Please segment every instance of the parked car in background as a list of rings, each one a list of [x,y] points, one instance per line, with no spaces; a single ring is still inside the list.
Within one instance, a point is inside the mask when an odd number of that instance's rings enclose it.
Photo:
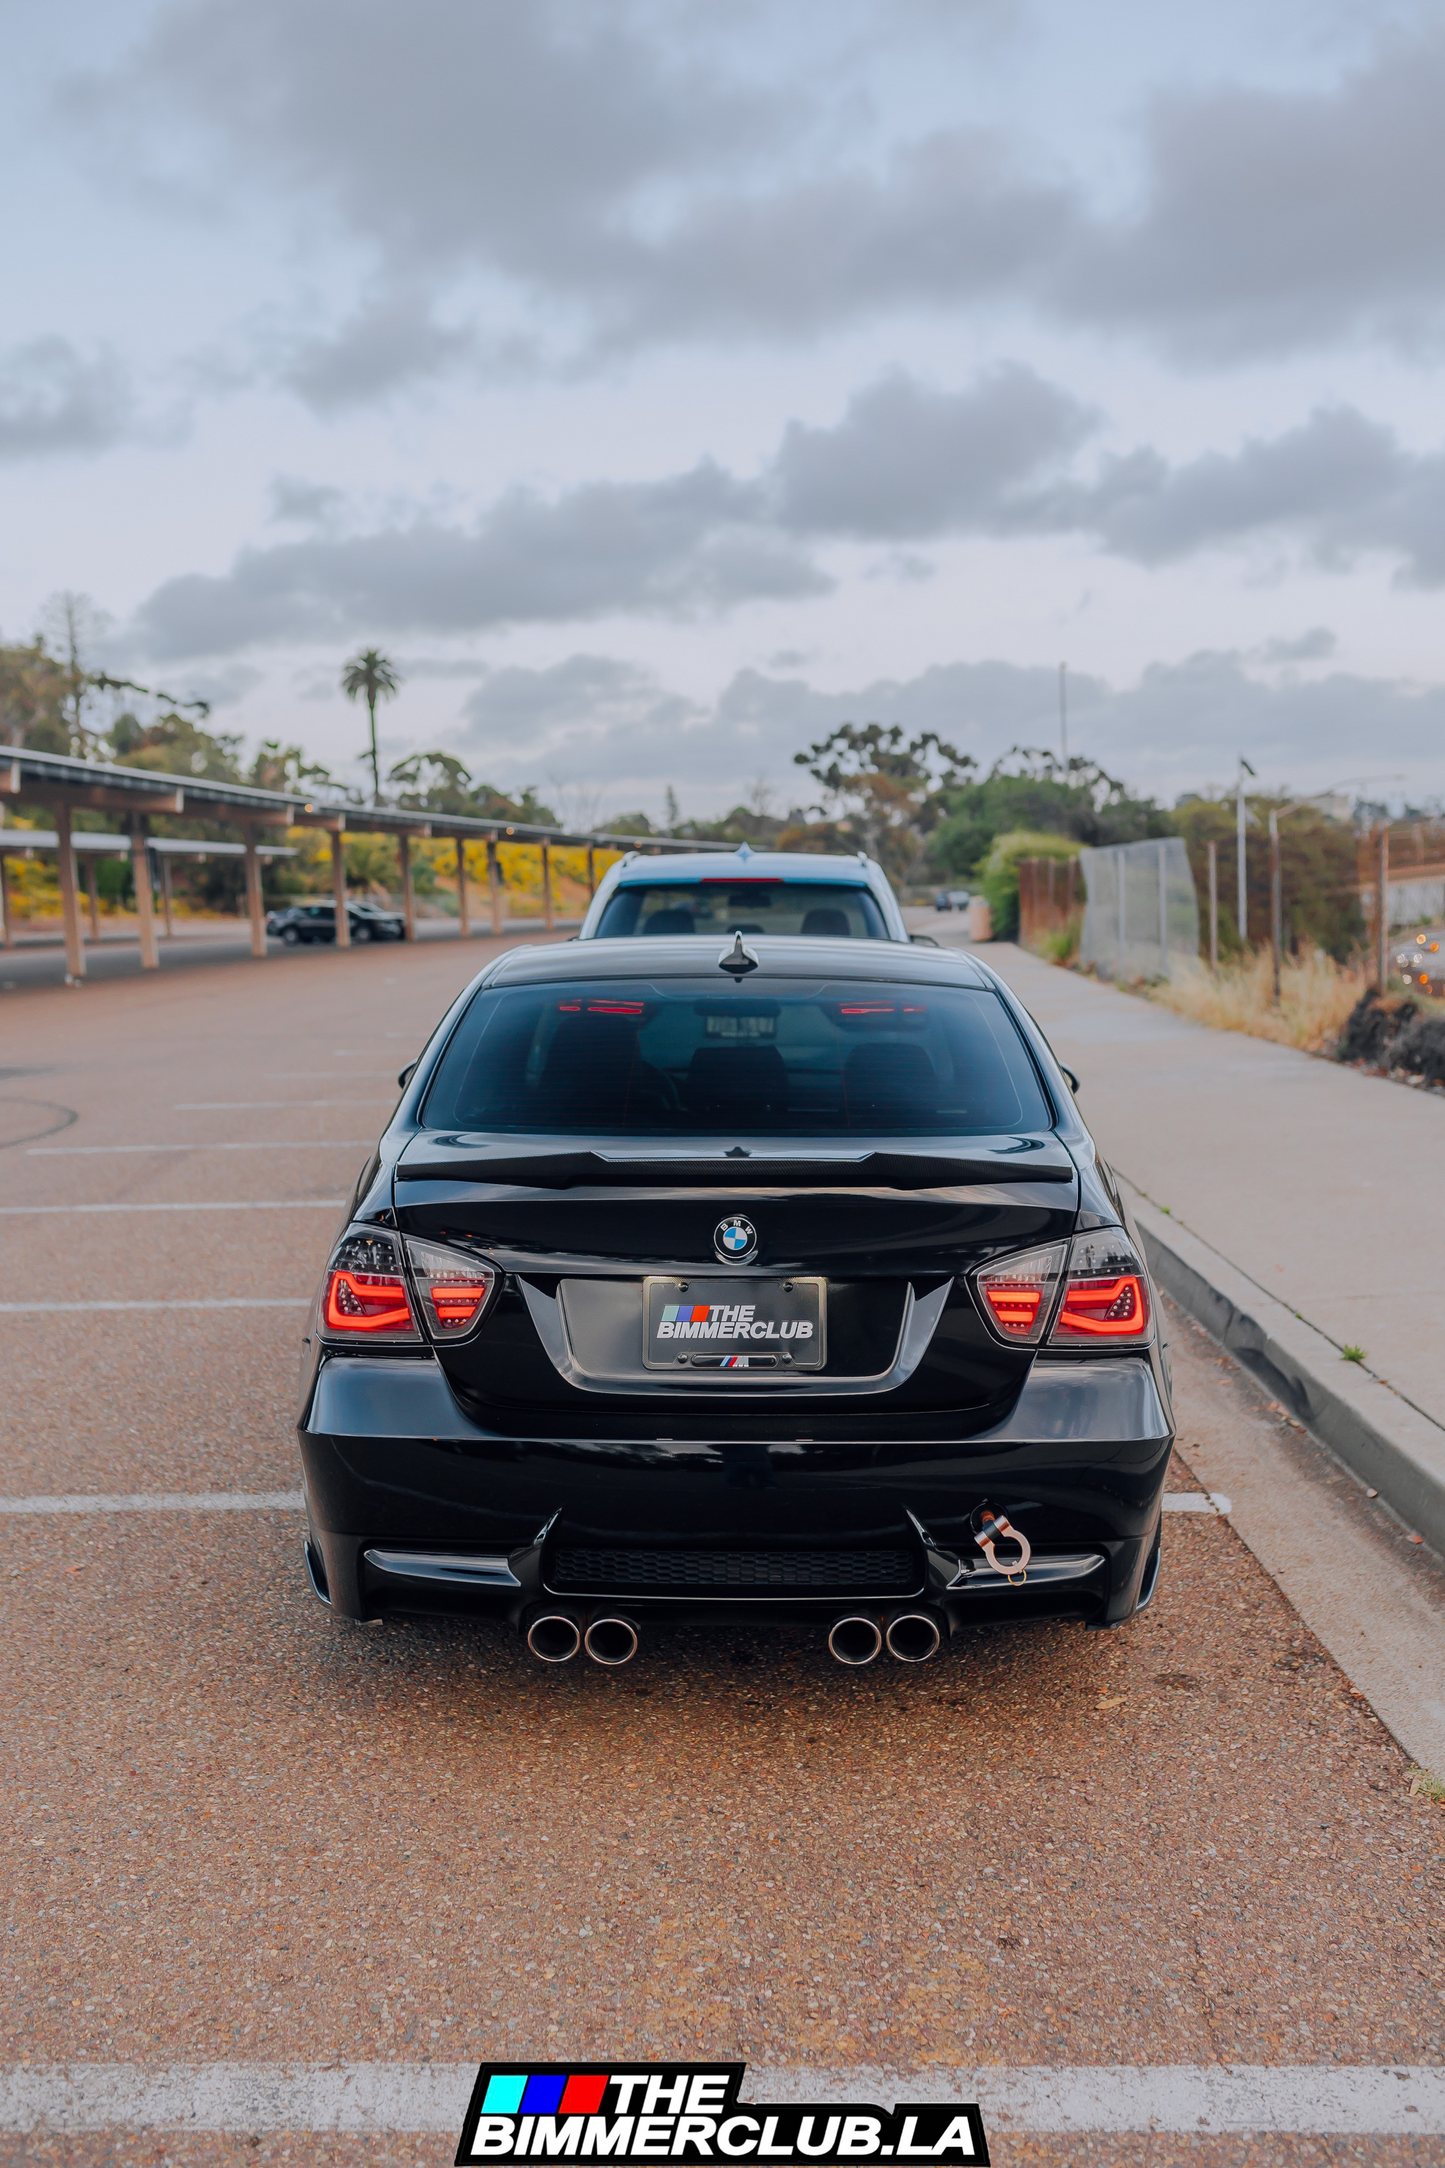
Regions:
[[[1436,927],[1415,934],[1398,948],[1394,957],[1394,966],[1406,985],[1436,996],[1445,991],[1445,928]]]
[[[266,915],[266,932],[289,945],[334,943],[336,935],[334,903],[308,901],[273,910]],[[369,902],[349,900],[347,909],[351,942],[356,943],[405,939],[405,921],[401,914]]]
[[[966,909],[971,901],[971,892],[963,889],[941,889],[935,894],[934,905],[935,910],[941,912]]]
[[[608,870],[585,917],[578,939],[730,935],[909,941],[900,906],[882,866],[866,856],[754,851],[745,843],[734,852],[710,851],[666,857],[631,853]]]

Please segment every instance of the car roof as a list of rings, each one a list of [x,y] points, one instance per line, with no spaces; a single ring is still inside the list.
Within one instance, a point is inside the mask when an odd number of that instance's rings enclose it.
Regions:
[[[855,939],[813,939],[761,936],[748,939],[747,948],[758,957],[758,970],[747,975],[746,985],[755,987],[782,978],[940,983],[992,989],[994,982],[969,956],[957,950]],[[729,952],[717,935],[619,939],[512,949],[482,973],[479,984],[491,987],[574,979],[670,978],[717,978],[720,988],[730,976],[719,969],[719,957]]]
[[[869,886],[869,861],[857,855],[756,851],[745,845],[734,852],[712,851],[674,854],[664,857],[640,855],[615,867],[618,885],[669,885],[707,881],[743,883],[760,879]]]

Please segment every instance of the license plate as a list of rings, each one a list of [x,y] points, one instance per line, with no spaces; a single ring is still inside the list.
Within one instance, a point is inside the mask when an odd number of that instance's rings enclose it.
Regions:
[[[644,1364],[651,1369],[716,1371],[727,1375],[820,1370],[825,1360],[825,1282],[819,1278],[762,1279],[668,1278],[658,1276],[644,1281]]]

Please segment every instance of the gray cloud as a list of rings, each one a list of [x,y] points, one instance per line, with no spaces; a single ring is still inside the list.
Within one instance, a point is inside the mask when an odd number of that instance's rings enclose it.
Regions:
[[[318,210],[371,251],[377,293],[331,335],[305,338],[281,369],[301,395],[322,407],[352,403],[479,357],[472,334],[442,325],[435,300],[478,274],[488,283],[487,336],[545,319],[551,343],[576,353],[678,338],[797,337],[896,308],[961,309],[991,297],[1023,302],[1076,325],[1128,330],[1193,361],[1215,362],[1368,335],[1408,346],[1439,340],[1445,299],[1445,129],[1445,24],[1381,39],[1374,56],[1323,89],[1262,90],[1238,83],[1155,98],[1135,135],[1135,183],[1126,209],[1102,211],[1079,184],[1030,164],[1023,147],[973,125],[881,142],[847,66],[795,74],[785,95],[744,76],[710,9],[587,8],[575,0],[541,0],[513,9],[419,0],[402,15],[374,0],[191,0],[164,13],[125,61],[71,84],[66,103],[128,169],[164,145],[175,185],[224,199],[236,175],[264,177],[313,239]],[[895,40],[939,37],[932,10],[913,10],[888,25]]]
[[[1052,286],[1056,303],[1077,319],[1145,328],[1186,358],[1213,360],[1290,351],[1323,340],[1375,334],[1405,345],[1438,341],[1445,293],[1445,230],[1437,213],[1445,188],[1445,28],[1437,14],[1418,36],[1387,35],[1373,58],[1324,91],[1265,91],[1239,86],[1159,96],[1148,114],[1144,136],[1144,182],[1137,211],[1111,229],[1097,224],[1074,261],[1060,263]]]
[[[614,811],[636,803],[657,811],[670,782],[688,811],[707,811],[737,803],[760,771],[771,778],[781,805],[806,800],[812,787],[791,756],[840,722],[873,720],[938,731],[986,764],[1016,744],[1054,744],[1057,730],[1057,674],[995,661],[939,665],[904,679],[879,679],[838,691],[823,691],[803,677],[739,671],[710,708],[674,693],[634,663],[581,653],[547,670],[497,670],[469,697],[455,745],[477,769],[504,786],[517,786],[555,771]],[[1339,672],[1311,680],[1258,678],[1241,655],[1225,651],[1154,666],[1134,686],[1119,688],[1086,673],[1071,675],[1071,743],[1126,780],[1168,801],[1183,790],[1229,782],[1239,748],[1245,748],[1265,783],[1317,791],[1358,775],[1372,757],[1362,747],[1389,745],[1388,767],[1409,772],[1418,793],[1445,790],[1445,691]]]
[[[0,459],[13,460],[106,449],[128,435],[134,419],[134,406],[127,379],[114,357],[102,352],[86,358],[66,339],[50,335],[15,348],[0,358]]]
[[[185,575],[163,584],[137,612],[136,630],[146,648],[159,658],[223,653],[261,643],[346,637],[370,629],[456,633],[520,622],[573,621],[624,610],[687,617],[759,597],[798,598],[826,591],[829,583],[790,540],[761,529],[754,491],[709,463],[653,484],[588,484],[549,504],[531,492],[512,491],[470,531],[428,521],[358,536],[321,536],[243,553],[225,576]]]
[[[833,587],[815,552],[840,540],[899,543],[948,535],[1081,535],[1111,553],[1151,566],[1208,549],[1270,542],[1337,569],[1373,552],[1395,558],[1401,582],[1445,584],[1445,454],[1411,452],[1390,431],[1349,409],[1324,410],[1281,436],[1175,465],[1150,448],[1098,460],[1091,475],[1074,471],[1098,417],[1030,372],[1012,367],[950,393],[896,374],[857,395],[833,428],[791,426],[757,478],[737,478],[711,461],[650,483],[587,483],[548,502],[529,490],[509,492],[468,529],[427,518],[367,533],[346,533],[343,502],[330,490],[285,479],[275,485],[276,516],[317,526],[300,540],[243,552],[229,573],[171,579],[140,608],[134,630],[156,657],[220,654],[267,642],[344,638],[365,630],[458,634],[515,623],[579,621],[619,612],[681,617],[720,612],[754,599],[807,599]],[[875,570],[891,578],[925,577],[929,565],[898,548]]]
[[[768,477],[778,524],[797,532],[854,536],[871,540],[923,538],[963,527],[1008,525],[1028,480],[1060,466],[1098,426],[1098,417],[1031,371],[1017,365],[991,374],[961,394],[932,389],[899,372],[856,395],[834,428],[807,427],[794,421],[785,431]]]
[[[1106,461],[1096,480],[1041,493],[1034,515],[1042,527],[1077,528],[1094,534],[1110,551],[1150,565],[1177,559],[1209,546],[1234,544],[1271,534],[1293,540],[1317,563],[1340,569],[1367,552],[1384,552],[1400,558],[1402,580],[1429,587],[1445,581],[1445,455],[1412,453],[1390,431],[1348,407],[1317,411],[1307,421],[1273,439],[1248,441],[1235,455],[1209,454],[1173,468],[1154,450]]]
[[[332,333],[298,342],[280,369],[280,379],[317,413],[330,414],[370,403],[404,384],[409,385],[442,376],[477,353],[477,340],[469,329],[448,327],[436,321],[427,299],[403,292],[375,294]]]

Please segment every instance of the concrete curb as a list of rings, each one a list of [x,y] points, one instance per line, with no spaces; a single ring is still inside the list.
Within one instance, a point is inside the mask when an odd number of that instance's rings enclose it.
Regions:
[[[1345,1362],[1334,1342],[1277,1299],[1120,1177],[1156,1281],[1269,1389],[1273,1396],[1440,1554],[1445,1556],[1445,1431],[1364,1366]]]

